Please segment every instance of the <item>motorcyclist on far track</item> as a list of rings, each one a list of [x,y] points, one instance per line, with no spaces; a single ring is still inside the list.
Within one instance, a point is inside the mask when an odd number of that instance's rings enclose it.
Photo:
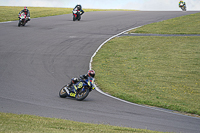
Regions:
[[[25,13],[26,17],[26,22],[30,21],[30,12],[27,7],[23,7],[25,8],[21,11],[20,11],[18,15],[20,15],[23,11]]]
[[[93,70],[88,70],[87,74],[81,75],[80,74],[80,78],[84,80],[87,79],[89,78],[87,77],[91,77],[94,78],[95,76],[95,71]],[[70,83],[67,84],[67,86],[69,90],[70,91],[74,91],[72,90],[71,89],[71,88],[73,85],[74,84],[78,83],[79,81],[79,79],[77,78],[72,78]],[[75,91],[75,93],[76,93],[76,92]]]
[[[179,5],[180,9],[182,6],[185,6],[186,8],[186,3],[182,0],[180,0]],[[181,5],[182,3],[183,5]]]
[[[81,7],[80,3],[78,3],[73,10],[74,12],[74,10],[78,10],[82,13],[80,14],[81,16],[84,12],[82,9],[82,5]]]

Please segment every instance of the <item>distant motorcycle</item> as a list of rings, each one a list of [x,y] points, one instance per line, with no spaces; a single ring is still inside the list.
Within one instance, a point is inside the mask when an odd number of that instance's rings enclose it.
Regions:
[[[181,2],[180,7],[182,10],[182,11],[186,11],[186,6],[182,3]]]
[[[20,15],[19,13],[19,18],[18,16],[19,20],[18,27],[22,26],[20,25],[25,26],[26,22],[26,15],[23,11]]]
[[[63,86],[59,92],[59,96],[62,98],[70,97],[72,98],[76,98],[76,100],[80,101],[84,100],[93,89],[95,89],[94,82],[94,78],[90,77],[87,77],[89,78],[85,80],[83,79],[79,79],[79,82],[75,84],[70,88],[69,89],[67,85]],[[75,90],[77,91],[74,91]]]
[[[81,17],[81,13],[80,10],[74,10],[72,11],[73,13],[73,21],[77,21],[76,20],[80,21]]]

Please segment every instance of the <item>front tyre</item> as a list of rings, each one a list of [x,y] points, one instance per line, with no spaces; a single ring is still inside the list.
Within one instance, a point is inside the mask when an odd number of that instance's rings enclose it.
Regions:
[[[19,19],[18,27],[20,27],[21,23],[21,21]]]
[[[89,93],[89,89],[87,88],[83,88],[81,89],[77,92],[76,100],[77,99],[79,101],[81,101],[85,99],[88,95]]]
[[[73,21],[77,20],[76,19],[75,15],[73,15]]]
[[[59,92],[59,96],[62,98],[66,98],[67,97],[67,93],[65,89],[66,86],[67,88],[67,85],[64,86],[64,88],[63,86]]]
[[[23,20],[22,26],[25,26],[26,22],[26,20]]]

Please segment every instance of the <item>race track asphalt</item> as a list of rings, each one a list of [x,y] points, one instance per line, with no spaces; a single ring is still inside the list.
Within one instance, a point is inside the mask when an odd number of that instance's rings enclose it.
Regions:
[[[162,131],[188,133],[200,133],[200,119],[195,117],[186,116],[179,114],[175,114],[170,111],[136,105],[123,102],[103,95],[94,89],[85,100],[80,102],[69,98],[60,98],[58,93],[62,86],[68,83],[72,77],[76,77],[87,72],[89,66],[89,62],[91,57],[99,46],[106,40],[111,37],[128,29],[151,23],[189,14],[198,13],[196,12],[179,12],[171,11],[167,12],[161,11],[156,12],[152,11],[103,11],[99,12],[86,12],[82,17],[81,21],[72,22],[72,14],[38,18],[34,18],[24,27],[17,27],[17,21],[5,23],[0,23],[0,108],[0,112],[6,112],[20,114],[27,114],[48,117],[53,117],[91,123],[106,124],[128,127]]]

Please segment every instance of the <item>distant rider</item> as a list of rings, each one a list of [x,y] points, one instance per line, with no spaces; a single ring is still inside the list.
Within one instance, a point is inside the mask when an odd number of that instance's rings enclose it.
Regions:
[[[180,0],[179,5],[179,7],[185,6],[186,8],[186,3],[184,1]],[[181,5],[182,4],[184,5]]]
[[[18,16],[19,15],[23,12],[25,13],[26,17],[26,22],[30,21],[30,12],[27,7],[23,7],[25,8],[20,12],[19,12]]]
[[[95,71],[93,70],[88,70],[87,74],[81,75],[80,74],[80,78],[84,80],[87,79],[89,78],[87,77],[91,77],[94,78],[95,76]],[[71,90],[70,90],[73,84],[75,84],[80,81],[79,80],[78,78],[72,78],[70,83],[67,85],[70,91],[73,91]]]
[[[78,3],[73,10],[78,10],[82,13],[79,15],[81,15],[85,12],[82,10],[82,6]]]

